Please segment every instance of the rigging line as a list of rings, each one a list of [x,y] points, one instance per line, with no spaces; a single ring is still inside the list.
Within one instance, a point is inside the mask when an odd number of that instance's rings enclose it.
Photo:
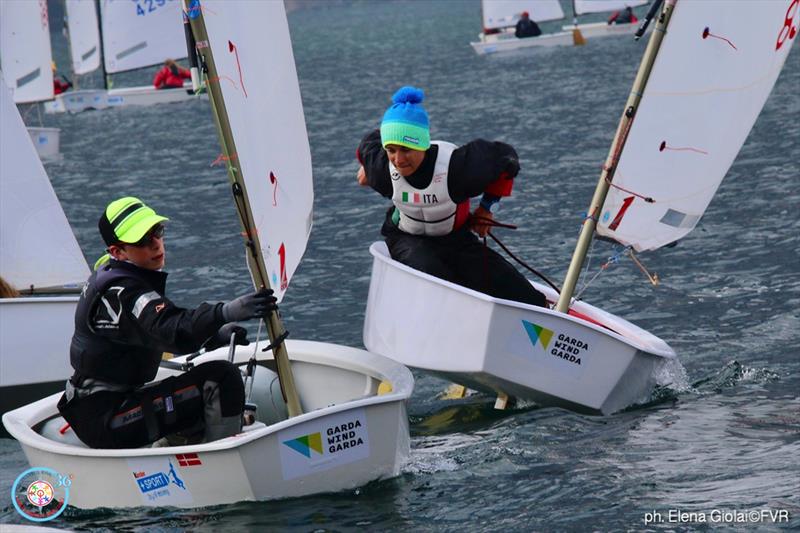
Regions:
[[[581,289],[578,294],[573,297],[574,300],[579,300],[582,294],[597,278],[602,273],[608,269],[611,265],[619,262],[619,259],[628,252],[631,248],[630,246],[626,246],[621,250],[608,258],[606,262],[602,265],[600,267],[597,272]]]
[[[629,247],[628,254],[633,261],[636,265],[646,276],[652,285],[656,286],[659,285],[660,281],[657,273],[650,274],[650,273],[647,269],[634,254],[633,250]]]
[[[543,280],[560,295],[560,288],[556,285],[543,274],[531,267],[526,263],[517,257],[490,231],[486,233],[513,259],[522,266]],[[508,224],[499,222],[491,218],[473,215],[473,219],[479,220],[491,226],[509,229],[517,229],[517,225]],[[483,241],[485,246],[487,246],[486,240],[484,236]]]
[[[589,250],[586,260],[586,265],[583,272],[584,282],[582,287],[579,291],[579,294],[583,292],[588,285],[588,283],[585,278],[587,276],[590,269],[590,266],[593,255],[594,248],[596,244],[597,240],[593,238]]]
[[[645,196],[625,188],[615,184],[608,178],[608,175],[606,175],[605,180],[610,186],[629,194],[639,198],[643,200],[647,203],[655,203],[655,200],[651,197],[647,197]]]

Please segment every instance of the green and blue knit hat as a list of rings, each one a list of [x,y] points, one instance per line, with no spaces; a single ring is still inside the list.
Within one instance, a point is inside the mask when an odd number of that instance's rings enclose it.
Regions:
[[[423,91],[417,88],[409,86],[403,86],[392,97],[393,104],[388,108],[383,117],[380,129],[382,145],[385,147],[390,144],[399,145],[415,150],[426,151],[430,146],[429,118],[421,103],[424,97]]]

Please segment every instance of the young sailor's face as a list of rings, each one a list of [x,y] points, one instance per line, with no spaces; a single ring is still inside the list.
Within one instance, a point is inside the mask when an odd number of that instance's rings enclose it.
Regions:
[[[144,245],[125,244],[124,247],[119,247],[119,255],[118,259],[130,261],[141,268],[152,270],[159,270],[163,268],[165,263],[165,249],[163,240],[163,236],[151,235]]]
[[[413,174],[420,166],[424,159],[425,151],[415,150],[402,146],[389,144],[384,148],[390,161],[397,169],[402,176],[407,177]]]

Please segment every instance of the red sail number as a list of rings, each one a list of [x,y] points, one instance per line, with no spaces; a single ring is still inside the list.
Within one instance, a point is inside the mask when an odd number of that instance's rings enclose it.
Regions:
[[[792,0],[787,10],[785,17],[784,24],[779,33],[776,44],[776,50],[779,50],[787,39],[793,39],[797,33],[797,27],[793,24],[794,20],[800,0]]]

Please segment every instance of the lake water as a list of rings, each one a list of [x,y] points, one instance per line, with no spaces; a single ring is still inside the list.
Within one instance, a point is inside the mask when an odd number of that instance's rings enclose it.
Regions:
[[[582,416],[562,409],[525,406],[503,412],[492,410],[493,399],[479,394],[455,402],[438,399],[446,383],[420,373],[408,408],[411,419],[411,458],[400,477],[347,493],[183,511],[170,509],[68,510],[50,526],[86,530],[480,531],[706,529],[699,516],[735,529],[798,529],[800,523],[800,252],[800,55],[794,49],[761,116],[698,228],[676,247],[641,256],[663,282],[654,288],[629,260],[612,267],[587,288],[584,298],[632,321],[668,341],[682,362],[669,370],[675,384],[647,404],[607,417]],[[445,1],[318,3],[289,15],[312,152],[316,195],[313,234],[281,310],[293,337],[359,346],[371,265],[368,245],[377,239],[386,201],[356,184],[354,150],[363,134],[377,126],[395,88],[408,83],[424,88],[434,137],[462,143],[477,137],[501,140],[516,146],[523,166],[512,197],[505,200],[497,218],[520,227],[500,234],[511,250],[560,283],[563,278],[575,240],[645,45],[628,38],[591,39],[585,47],[545,49],[507,57],[478,57],[468,45],[480,29],[480,2]],[[45,166],[90,265],[103,252],[95,221],[108,201],[122,195],[136,195],[171,218],[166,239],[171,298],[189,307],[204,300],[227,299],[250,290],[238,224],[223,167],[210,165],[220,153],[207,100],[179,104],[44,117],[44,124],[62,128],[62,158]],[[25,523],[7,499],[12,482],[28,465],[15,440],[0,439],[0,525]],[[790,522],[734,523],[727,513],[763,510],[787,510]],[[116,84],[150,83],[152,71],[119,75]],[[597,243],[589,276],[613,250],[608,244]],[[53,32],[59,66],[67,66],[63,37]],[[677,511],[696,513],[692,519],[668,523]],[[545,32],[556,30],[561,22],[541,24]],[[644,524],[659,513],[664,523]]]

